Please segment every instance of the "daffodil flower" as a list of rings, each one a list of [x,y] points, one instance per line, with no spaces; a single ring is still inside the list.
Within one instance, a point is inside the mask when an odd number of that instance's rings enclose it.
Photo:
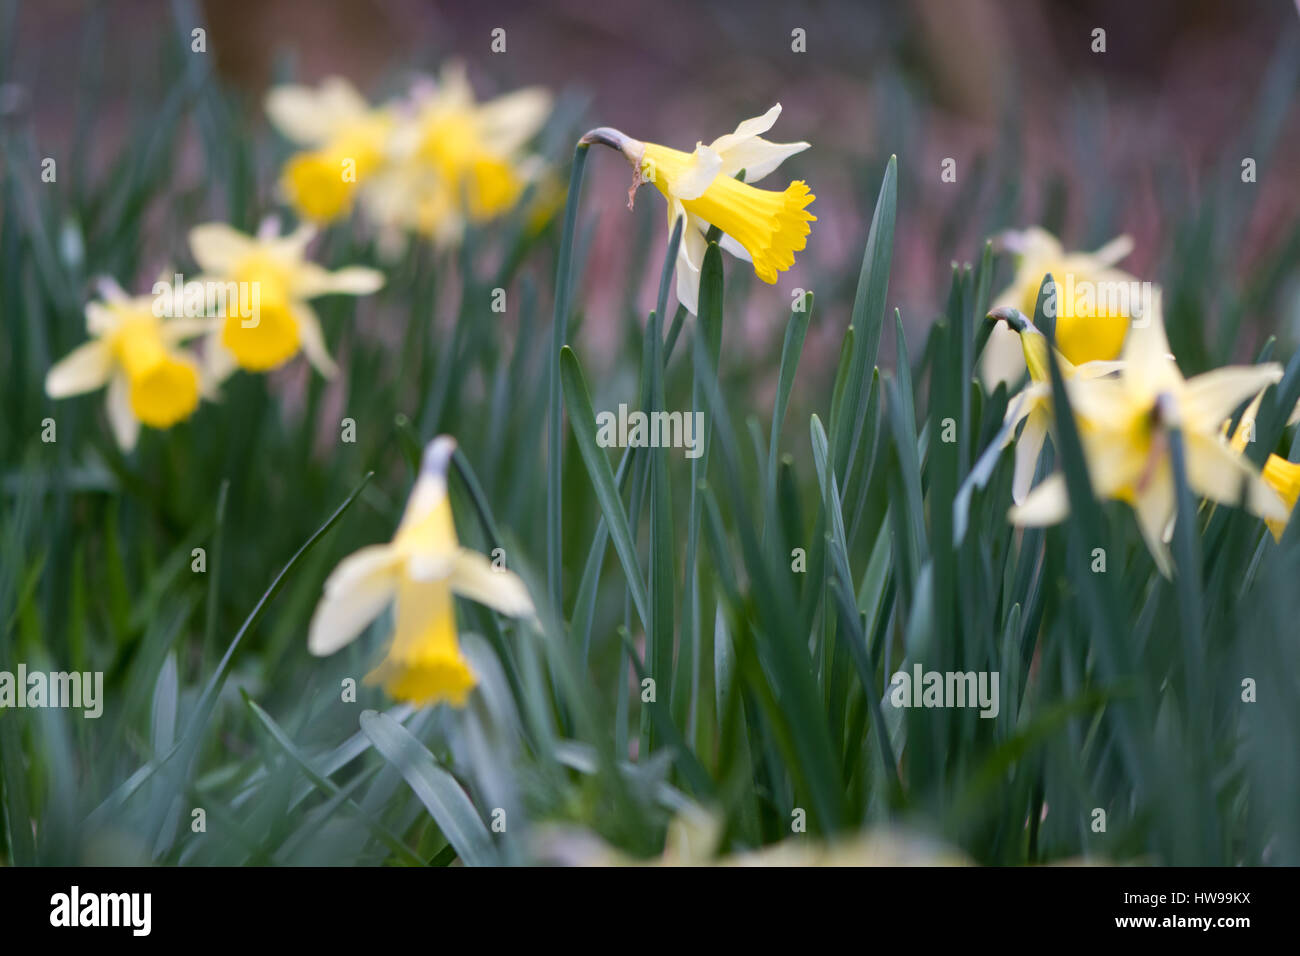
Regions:
[[[344,560],[330,575],[310,624],[309,649],[314,655],[330,655],[350,642],[390,605],[394,607],[394,633],[385,658],[366,680],[382,684],[391,696],[423,706],[444,702],[463,707],[477,680],[458,643],[453,595],[463,596],[512,617],[532,616],[534,606],[522,581],[510,571],[494,568],[483,555],[459,546],[447,492],[446,473],[456,442],[443,435],[427,447],[421,470],[394,538],[388,544],[365,547]]]
[[[1042,449],[1053,425],[1050,378],[1048,367],[1048,342],[1040,331],[1016,308],[1002,307],[991,312],[989,317],[1005,322],[1007,327],[1017,332],[1030,377],[1029,383],[1009,400],[1004,422],[1004,447],[1014,439],[1016,447],[1012,492],[1014,503],[1019,504],[1025,500],[1034,477]],[[1076,378],[1090,379],[1112,374],[1123,365],[1117,361],[1094,361],[1075,366],[1057,351],[1056,358],[1065,380]],[[1017,438],[1015,432],[1022,420],[1025,424]]]
[[[351,210],[358,186],[383,166],[395,121],[390,109],[373,109],[347,80],[334,76],[323,81],[318,88],[299,85],[282,85],[269,91],[265,106],[272,123],[285,137],[305,149],[289,159],[281,174],[280,187],[291,206],[305,219],[324,224],[347,214]]]
[[[256,372],[267,371],[282,365],[302,350],[313,365],[328,378],[336,374],[338,368],[330,357],[317,315],[306,300],[330,293],[357,295],[371,294],[383,285],[382,274],[370,268],[350,267],[331,272],[306,259],[306,248],[316,233],[313,227],[305,225],[288,235],[280,236],[277,222],[269,220],[255,238],[222,223],[198,225],[189,233],[190,250],[204,273],[202,282],[240,283],[242,299],[255,303],[254,314],[246,316],[228,306],[220,327],[209,336],[204,358],[217,381],[225,377],[237,367]]]
[[[82,394],[107,386],[107,415],[119,447],[128,452],[136,446],[141,425],[165,430],[194,414],[203,390],[197,360],[180,345],[186,339],[204,333],[210,324],[200,319],[157,316],[154,296],[129,296],[114,283],[106,280],[100,283],[103,299],[86,304],[86,326],[92,340],[73,350],[49,370],[44,384],[48,397],[56,399]]]
[[[668,201],[669,232],[681,217],[686,217],[676,265],[677,298],[693,314],[697,313],[700,274],[709,227],[716,226],[723,234],[720,245],[736,257],[752,262],[756,276],[769,285],[795,262],[794,252],[804,250],[814,216],[805,209],[815,198],[804,181],[793,181],[782,191],[758,189],[751,184],[773,172],[786,158],[810,147],[806,142],[778,144],[761,138],[774,124],[782,109],[778,103],[762,116],[742,121],[734,132],[715,139],[708,147],[701,143],[690,153],[651,143],[644,143],[609,127],[592,130],[581,139],[585,143],[600,143],[620,150],[634,168],[633,192],[642,182],[652,182]],[[735,178],[743,171],[744,182]]]
[[[1018,255],[1013,282],[994,299],[993,308],[1012,307],[1032,317],[1044,276],[1051,274],[1056,283],[1058,300],[1055,306],[1055,344],[1064,357],[1076,365],[1091,361],[1117,359],[1131,321],[1146,318],[1143,312],[1158,294],[1158,288],[1114,267],[1133,250],[1131,238],[1121,235],[1093,253],[1065,252],[1059,241],[1043,229],[1035,227],[1019,232],[1009,232],[1000,237],[1001,247]],[[981,358],[981,377],[990,391],[1000,382],[1015,383],[1026,371],[1020,348],[1007,327],[994,328]]]
[[[508,212],[546,167],[540,156],[526,154],[522,148],[538,132],[553,107],[550,93],[539,87],[524,88],[479,104],[462,65],[454,62],[444,67],[437,82],[420,82],[413,87],[410,103],[403,104],[401,121],[393,137],[392,162],[365,192],[364,199],[373,218],[382,225],[432,236],[441,246],[461,241],[467,222],[481,223]]]
[[[1300,463],[1292,462],[1282,456],[1271,453],[1267,459],[1261,473],[1263,479],[1282,499],[1286,507],[1288,517],[1283,519],[1268,519],[1266,522],[1276,541],[1281,539],[1290,515],[1294,510],[1300,495]],[[1231,441],[1232,448],[1240,454],[1244,452],[1247,445],[1252,438],[1258,411],[1265,392],[1261,391],[1244,412]],[[1222,424],[1225,432],[1231,422],[1226,421]]]
[[[1225,367],[1185,380],[1170,354],[1158,307],[1148,322],[1132,327],[1122,352],[1123,366],[1115,379],[1073,379],[1065,384],[1072,407],[1079,421],[1079,433],[1093,489],[1099,497],[1124,501],[1134,510],[1141,533],[1161,572],[1169,577],[1172,567],[1166,540],[1175,515],[1176,503],[1168,431],[1176,427],[1182,434],[1188,485],[1196,494],[1220,503],[1235,504],[1244,498],[1245,507],[1267,520],[1285,520],[1288,512],[1281,498],[1221,434],[1221,424],[1239,404],[1282,377],[1278,363]],[[1009,515],[1014,524],[1037,526],[1055,523],[1068,513],[1068,500],[1063,476],[1059,472],[1042,481]]]

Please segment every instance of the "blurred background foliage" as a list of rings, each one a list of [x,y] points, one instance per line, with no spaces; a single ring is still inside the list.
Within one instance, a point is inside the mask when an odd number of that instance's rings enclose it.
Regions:
[[[372,3],[0,3],[0,383],[0,666],[105,671],[105,717],[53,710],[0,712],[1,859],[11,862],[394,863],[598,859],[596,838],[637,858],[660,854],[670,818],[708,806],[728,853],[788,838],[792,810],[805,808],[813,837],[880,825],[935,837],[980,863],[1093,857],[1183,863],[1300,863],[1300,654],[1295,641],[1300,545],[1227,508],[1208,512],[1176,585],[1157,577],[1128,516],[1108,504],[1099,523],[1017,534],[1008,525],[1010,455],[982,460],[1007,400],[970,384],[984,305],[1011,272],[983,243],[1000,229],[1041,223],[1079,249],[1132,233],[1131,272],[1163,284],[1170,342],[1186,374],[1266,352],[1286,363],[1300,341],[1297,13],[1290,3],[997,3],[664,5],[452,4]],[[51,362],[83,340],[82,306],[103,273],[136,291],[189,262],[183,237],[193,224],[219,218],[249,230],[277,206],[273,183],[288,146],[269,131],[260,104],[269,83],[341,73],[377,99],[451,56],[464,59],[482,96],[542,82],[561,96],[538,146],[565,178],[576,136],[596,124],[686,149],[781,101],[776,138],[814,144],[782,170],[813,185],[818,222],[799,264],[770,289],[736,264],[697,324],[656,303],[667,236],[657,195],[626,209],[627,165],[608,152],[590,155],[575,227],[566,373],[562,590],[537,629],[508,627],[468,604],[460,619],[485,688],[467,711],[395,709],[373,688],[341,704],[339,681],[368,671],[384,631],[323,662],[305,653],[306,624],[327,573],[345,553],[391,535],[423,440],[447,431],[462,443],[453,501],[462,538],[482,551],[500,543],[541,601],[548,594],[546,426],[560,221],[534,231],[516,216],[472,234],[456,252],[413,247],[376,297],[320,302],[326,336],[345,373],[328,384],[300,361],[270,377],[238,376],[189,422],[119,454],[95,398],[50,403],[40,387]],[[602,469],[582,451],[574,409],[587,389],[596,411],[642,398],[709,412],[711,453],[693,465],[671,452],[615,457],[622,506],[594,496]],[[929,670],[998,669],[1006,698],[1001,715],[879,709],[889,674],[918,660]],[[322,237],[315,258],[329,266],[377,259],[366,230],[343,224]],[[605,544],[621,513],[636,543],[636,568]],[[938,410],[957,408],[961,442],[933,442]],[[636,663],[658,676],[660,706],[642,707]],[[1102,545],[1110,573],[1092,576],[1083,556]],[[792,547],[809,551],[807,575],[789,574]],[[1258,704],[1239,703],[1244,676],[1260,681]],[[791,312],[799,289],[816,293],[813,312]],[[509,291],[504,317],[488,309],[494,287]],[[495,26],[507,28],[507,53],[488,51]],[[494,808],[507,810],[507,836],[490,833]],[[57,183],[39,181],[45,156],[57,158]],[[194,27],[207,29],[207,54],[190,52]],[[1095,26],[1107,29],[1107,53],[1089,51]],[[1241,158],[1256,159],[1258,182],[1242,183]],[[1090,831],[1094,807],[1108,810],[1108,832]],[[790,52],[793,28],[807,31],[807,54]],[[957,183],[940,182],[943,158],[957,160]],[[340,442],[342,418],[356,420],[356,443]],[[40,441],[44,418],[56,418],[58,442]],[[191,831],[192,808],[206,809],[207,833]],[[206,548],[206,573],[190,570],[194,547]],[[1292,450],[1278,420],[1271,449]]]

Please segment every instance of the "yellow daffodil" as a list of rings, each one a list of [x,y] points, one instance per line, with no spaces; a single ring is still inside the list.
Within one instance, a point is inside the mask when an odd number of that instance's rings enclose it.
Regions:
[[[1292,462],[1282,456],[1270,453],[1261,472],[1263,480],[1283,499],[1288,517],[1283,519],[1268,519],[1267,524],[1275,539],[1280,541],[1291,513],[1300,497],[1300,463]],[[1231,442],[1232,448],[1239,453],[1244,452],[1248,443],[1253,439],[1253,432],[1257,415],[1264,394],[1262,390],[1244,412]],[[1231,422],[1225,421],[1223,426],[1225,431]]]
[[[1158,294],[1158,288],[1114,267],[1116,263],[1128,255],[1133,245],[1129,237],[1121,235],[1093,253],[1065,252],[1057,238],[1037,226],[1020,232],[1008,232],[1001,237],[1001,246],[1017,255],[1017,268],[1012,284],[994,299],[994,308],[1011,306],[1032,317],[1044,276],[1051,274],[1057,286],[1057,300],[1049,303],[1054,313],[1056,346],[1065,357],[1076,365],[1091,361],[1116,359],[1120,353],[1130,321],[1139,318]],[[1000,382],[1014,383],[1026,372],[1021,351],[1010,330],[999,326],[993,330],[981,360],[981,376],[990,391]]]
[[[789,269],[795,262],[794,252],[804,250],[814,216],[805,209],[815,198],[804,181],[792,181],[784,191],[763,190],[750,185],[774,171],[786,158],[809,147],[807,142],[780,144],[767,141],[760,135],[770,129],[782,110],[778,103],[762,116],[741,122],[734,132],[720,137],[707,146],[699,142],[692,153],[643,142],[610,128],[594,129],[582,138],[583,143],[600,143],[621,151],[634,168],[633,192],[643,182],[652,182],[667,199],[670,232],[679,218],[686,217],[676,265],[677,298],[694,315],[697,311],[700,274],[709,226],[717,226],[723,234],[719,245],[734,255],[752,263],[756,274],[764,283],[775,284],[779,272]],[[744,182],[734,178],[743,171]]]
[[[1157,302],[1151,315],[1131,328],[1122,352],[1123,366],[1115,379],[1073,379],[1066,383],[1071,404],[1079,420],[1079,432],[1093,489],[1099,497],[1125,501],[1134,510],[1140,530],[1162,574],[1171,575],[1171,563],[1166,542],[1176,509],[1168,429],[1179,428],[1183,441],[1188,484],[1195,493],[1216,502],[1234,504],[1244,498],[1245,507],[1265,519],[1286,520],[1286,505],[1255,469],[1235,451],[1221,433],[1221,424],[1240,403],[1282,377],[1277,363],[1220,368],[1185,380],[1170,353]],[[1064,479],[1058,472],[1037,486],[1009,515],[1016,524],[1042,526],[1060,521],[1069,510]]]
[[[514,617],[533,615],[533,604],[522,581],[510,571],[494,568],[483,555],[459,546],[447,491],[446,474],[456,443],[444,435],[428,445],[420,473],[392,542],[364,548],[342,561],[328,578],[310,625],[309,649],[314,655],[329,655],[349,643],[391,604],[395,608],[393,637],[384,660],[366,680],[381,683],[392,697],[424,706],[444,702],[463,707],[477,680],[459,645],[453,598],[457,594]]]
[[[141,424],[164,430],[189,417],[197,409],[203,388],[196,360],[180,343],[207,330],[211,325],[203,320],[167,317],[156,314],[154,296],[129,296],[110,281],[101,283],[103,300],[88,303],[85,310],[87,330],[93,339],[77,348],[50,369],[44,385],[48,396],[55,399],[91,392],[107,385],[107,414],[117,442],[124,451],[130,451],[137,442]]]
[[[306,248],[316,231],[305,225],[288,235],[280,236],[278,224],[270,220],[255,238],[222,223],[211,223],[195,227],[188,236],[192,253],[204,273],[204,282],[237,284],[240,299],[254,303],[253,314],[246,316],[227,306],[221,325],[210,337],[204,355],[213,376],[219,380],[238,367],[257,372],[272,370],[292,358],[301,349],[321,373],[330,378],[338,371],[328,352],[318,318],[306,300],[330,293],[366,295],[383,286],[382,274],[370,268],[352,267],[330,272],[305,258]]]
[[[373,109],[347,80],[332,76],[315,88],[298,85],[277,86],[267,94],[266,110],[274,126],[292,142],[307,149],[292,156],[282,171],[280,186],[291,206],[305,219],[322,223],[339,218],[351,211],[357,187],[383,166],[395,119],[388,109]]]
[[[459,242],[467,222],[477,223],[496,218],[514,207],[529,184],[537,180],[545,168],[540,157],[527,154],[522,147],[535,136],[552,109],[552,96],[539,87],[525,88],[479,104],[460,63],[444,66],[437,83],[417,83],[402,111],[404,118],[393,137],[393,161],[364,194],[372,217],[382,226],[427,235],[444,245]]]
[[[1010,399],[1004,421],[1005,435],[1004,446],[1015,439],[1016,451],[1012,490],[1014,503],[1021,504],[1030,490],[1043,446],[1053,424],[1047,340],[1022,313],[1010,306],[990,312],[990,317],[1005,321],[1008,328],[1017,331],[1030,377],[1029,383],[1015,396]],[[1123,363],[1094,361],[1075,366],[1057,351],[1056,358],[1064,379],[1101,377],[1117,371]],[[1017,439],[1015,432],[1021,421],[1026,422]]]

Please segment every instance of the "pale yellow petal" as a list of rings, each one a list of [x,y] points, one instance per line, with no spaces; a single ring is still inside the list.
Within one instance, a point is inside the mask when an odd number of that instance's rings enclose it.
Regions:
[[[369,109],[366,101],[347,80],[339,77],[331,77],[322,82],[319,88],[300,85],[284,85],[273,88],[267,95],[265,106],[272,123],[289,139],[301,145],[320,145],[336,133],[340,126],[361,116]]]
[[[95,337],[102,337],[115,328],[119,320],[119,313],[104,303],[96,301],[87,302],[85,307],[86,327],[89,334]]]
[[[1047,478],[1027,494],[1023,503],[1013,506],[1010,510],[1008,516],[1012,523],[1021,526],[1035,527],[1056,524],[1065,518],[1069,512],[1068,494],[1063,474],[1055,473]]]
[[[141,425],[131,406],[129,395],[129,384],[125,375],[120,373],[112,376],[107,393],[106,410],[110,425],[121,451],[128,452],[133,450],[137,442]]]
[[[301,347],[309,362],[327,379],[334,378],[339,372],[338,366],[330,356],[318,316],[312,308],[304,303],[298,303],[293,308],[293,315],[297,323]]]
[[[1168,578],[1172,576],[1172,562],[1168,546],[1165,542],[1165,535],[1175,511],[1172,481],[1165,467],[1145,488],[1132,505],[1143,538],[1161,574]]]
[[[1125,233],[1111,240],[1090,255],[1098,266],[1107,267],[1114,265],[1129,255],[1134,247],[1134,243],[1131,237]]]
[[[1152,397],[1162,392],[1179,390],[1184,382],[1171,355],[1159,307],[1146,320],[1132,323],[1125,340],[1121,358],[1126,364],[1124,379],[1126,384],[1135,395]]]
[[[361,549],[342,561],[326,581],[323,595],[313,615],[309,629],[308,648],[311,653],[320,656],[333,653],[351,641],[388,606],[396,593],[398,557],[391,545],[375,545]]]
[[[1050,387],[1032,383],[1009,399],[1002,427],[1008,429],[1003,441],[1003,448],[1016,439],[1015,430],[1018,424],[1050,397]]]
[[[458,551],[450,576],[449,583],[454,593],[475,601],[508,616],[521,617],[532,614],[534,610],[533,603],[522,580],[510,570],[494,568],[485,556],[474,551],[462,548]]]
[[[483,104],[475,113],[480,132],[491,151],[510,156],[539,131],[551,111],[553,99],[549,92],[539,87],[530,87],[509,93]]]
[[[1203,430],[1217,430],[1222,422],[1242,403],[1268,386],[1281,381],[1282,369],[1278,363],[1265,363],[1253,366],[1233,366],[1216,369],[1189,379],[1179,401],[1179,409],[1184,427]]]
[[[1265,519],[1286,520],[1289,511],[1282,499],[1245,460],[1218,436],[1211,437],[1191,432],[1184,432],[1188,485],[1200,495],[1220,503],[1234,505],[1241,501],[1244,493],[1246,509]]]
[[[1013,501],[1018,505],[1024,503],[1036,472],[1040,456],[1048,431],[1048,415],[1040,409],[1030,413],[1023,429],[1016,443],[1015,460],[1012,491]]]
[[[669,204],[669,218],[670,234],[679,216],[683,219],[683,234],[676,261],[676,292],[679,303],[693,315],[698,314],[698,299],[700,279],[700,269],[706,244],[704,238],[692,225],[687,213],[679,200],[675,200]]]
[[[722,158],[717,152],[706,146],[699,146],[692,155],[692,161],[682,174],[675,176],[668,185],[673,197],[682,201],[698,199],[718,176],[722,168]]]
[[[312,298],[327,294],[367,295],[375,292],[384,285],[384,275],[377,270],[359,266],[347,267],[331,272],[314,263],[303,263],[297,271],[295,278],[294,293],[303,298]]]
[[[743,169],[745,182],[751,184],[761,180],[778,168],[784,160],[809,148],[809,142],[774,143],[757,136],[721,154],[723,161],[719,175],[733,177]]]
[[[1093,360],[1074,366],[1073,373],[1074,377],[1085,379],[1101,378],[1122,371],[1125,364],[1120,360],[1107,361],[1103,360]]]
[[[112,369],[112,353],[107,343],[97,340],[83,343],[49,369],[45,382],[46,395],[55,399],[81,394],[101,388],[108,382]]]
[[[737,147],[768,131],[774,125],[782,110],[781,104],[777,103],[766,112],[760,116],[747,119],[741,122],[733,133],[723,135],[714,140],[710,147],[719,153],[724,153]]]
[[[1000,321],[994,325],[981,356],[981,378],[988,391],[993,392],[999,383],[1005,383],[1011,387],[1026,374],[1026,367],[1019,335]]]
[[[213,222],[194,227],[189,233],[189,243],[192,254],[203,271],[217,275],[228,275],[240,260],[256,250],[258,241],[224,223]]]

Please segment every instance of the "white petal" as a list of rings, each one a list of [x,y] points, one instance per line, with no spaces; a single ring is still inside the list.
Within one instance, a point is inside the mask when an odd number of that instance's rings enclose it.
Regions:
[[[778,102],[764,114],[760,116],[742,121],[733,133],[721,136],[713,141],[710,148],[719,153],[724,153],[759,135],[768,131],[775,123],[781,112],[781,106]]]
[[[342,561],[326,581],[323,596],[313,615],[309,631],[308,648],[311,653],[320,656],[331,654],[353,640],[391,601],[396,590],[397,576],[395,572],[397,558],[390,545],[376,545],[361,549]]]
[[[1121,235],[1108,242],[1102,247],[1091,254],[1097,265],[1104,267],[1113,266],[1127,256],[1133,249],[1134,243],[1131,237],[1127,235]]]
[[[1142,395],[1153,396],[1164,391],[1179,391],[1184,381],[1171,354],[1163,322],[1159,296],[1156,296],[1149,315],[1131,323],[1124,344],[1121,358],[1126,364],[1124,379],[1131,389]]]
[[[305,222],[296,227],[293,232],[283,236],[277,236],[278,226],[265,231],[269,234],[258,239],[259,243],[276,259],[292,269],[299,269],[304,263],[306,248],[318,234],[318,229],[313,223]]]
[[[338,366],[330,356],[319,320],[314,310],[304,303],[297,303],[293,309],[293,315],[298,324],[301,348],[309,361],[325,378],[334,378],[338,373]]]
[[[744,183],[755,183],[770,174],[787,158],[809,148],[810,144],[806,142],[784,143],[774,143],[758,137],[754,138],[727,151],[723,156],[723,164],[719,174],[732,177],[744,169]]]
[[[1047,434],[1047,418],[1045,412],[1039,411],[1035,414],[1031,413],[1016,444],[1015,462],[1012,491],[1014,502],[1018,505],[1025,502],[1038,465],[1040,456]]]
[[[1261,517],[1274,520],[1285,520],[1288,516],[1288,510],[1281,497],[1222,439],[1184,431],[1188,484],[1197,494],[1224,504],[1235,505],[1240,502],[1244,492],[1246,508]]]
[[[1068,494],[1063,474],[1058,472],[1048,477],[1029,493],[1022,504],[1016,505],[1010,509],[1008,517],[1015,525],[1036,527],[1055,524],[1067,517],[1069,510]]]
[[[1024,355],[1019,336],[1002,322],[997,322],[993,328],[981,357],[981,378],[988,392],[994,391],[999,383],[1005,382],[1009,386],[1014,385],[1026,374]]]
[[[747,262],[753,262],[749,252],[737,241],[724,232],[719,239],[719,247],[738,259]]]
[[[89,334],[96,337],[101,337],[114,329],[118,323],[118,313],[103,302],[91,301],[85,307],[86,327]]]
[[[305,263],[299,268],[294,287],[295,294],[307,299],[326,294],[364,295],[373,293],[384,285],[384,273],[365,267],[348,267],[332,272],[328,271],[314,263]]]
[[[700,279],[700,265],[702,261],[702,250],[693,259],[693,244],[697,250],[702,248],[703,238],[692,226],[691,222],[679,200],[673,200],[669,208],[670,235],[679,217],[683,220],[683,234],[676,260],[676,289],[678,301],[693,315],[698,315],[698,298]]]
[[[1125,364],[1119,360],[1108,361],[1104,360],[1093,360],[1074,367],[1073,372],[1074,377],[1084,380],[1103,377],[1123,370]]]
[[[1058,258],[1063,255],[1063,249],[1059,241],[1050,233],[1040,227],[1031,227],[1024,230],[1007,230],[998,237],[997,245],[1002,249],[1022,257],[1025,262]],[[1018,274],[1014,285],[1020,286],[1022,277]],[[1041,283],[1042,273],[1038,271],[1037,282]]]
[[[430,581],[443,580],[450,576],[453,570],[455,562],[455,554],[436,551],[420,551],[411,555],[407,561],[406,572],[411,579],[418,581]]]
[[[679,200],[691,200],[699,198],[703,194],[718,175],[722,167],[722,158],[716,151],[702,145],[697,147],[693,155],[693,162],[681,176],[676,178],[669,185],[673,197]]]
[[[486,145],[494,152],[504,155],[512,154],[537,133],[550,113],[553,101],[550,93],[542,87],[531,87],[509,93],[483,104],[477,111],[476,116],[480,132]]]
[[[1075,415],[1103,427],[1115,427],[1132,416],[1135,405],[1122,383],[1112,379],[1076,377],[1065,382],[1072,410]]]
[[[137,442],[141,425],[130,405],[129,396],[129,385],[125,375],[120,373],[112,376],[108,389],[106,407],[108,419],[116,440],[122,451],[129,452],[133,450]]]
[[[1009,399],[1003,422],[1004,437],[1002,447],[1009,445],[1016,439],[1015,430],[1021,421],[1026,418],[1036,405],[1033,391],[1041,387],[1035,384],[1031,384]]]
[[[1206,430],[1216,429],[1240,404],[1282,378],[1282,367],[1277,363],[1265,363],[1254,366],[1232,366],[1216,369],[1189,379],[1179,401],[1179,409],[1186,427]]]
[[[1172,481],[1167,474],[1158,474],[1138,496],[1133,506],[1139,528],[1160,573],[1167,578],[1172,577],[1172,562],[1168,547],[1165,543],[1165,533],[1175,515],[1175,508]]]
[[[368,104],[348,81],[339,77],[331,77],[322,82],[318,89],[300,85],[287,85],[274,88],[268,93],[265,106],[272,123],[289,139],[302,145],[315,145],[323,143],[333,135],[341,124],[358,117],[368,111]]]
[[[46,376],[45,391],[50,398],[57,399],[84,393],[103,387],[108,381],[112,368],[112,353],[107,344],[96,340],[82,344],[52,366]]]
[[[256,250],[257,243],[253,238],[224,223],[209,223],[194,227],[189,233],[189,242],[192,254],[202,270],[219,275],[228,275],[239,260]]]
[[[520,617],[532,614],[534,610],[533,603],[522,580],[512,572],[505,569],[494,569],[486,557],[470,549],[460,549],[455,559],[450,578],[450,585],[454,593],[475,601],[508,616]]]
[[[438,104],[470,107],[474,105],[474,94],[467,77],[467,73],[464,63],[458,59],[446,62],[440,72],[435,94]]]

